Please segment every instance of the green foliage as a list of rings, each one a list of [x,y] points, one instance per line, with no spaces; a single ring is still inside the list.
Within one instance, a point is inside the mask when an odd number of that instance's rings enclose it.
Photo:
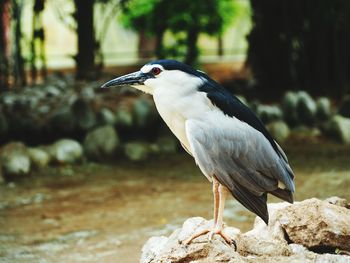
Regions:
[[[203,33],[214,36],[222,34],[238,12],[238,4],[233,0],[206,0],[208,1],[194,0],[191,1],[183,0],[172,1],[168,0],[129,0],[126,4],[120,19],[123,25],[128,28],[138,31],[143,31],[156,36],[162,40],[165,31],[167,30],[173,33],[175,38],[179,37],[176,45],[183,45],[187,46],[187,62],[191,63],[195,61],[199,53],[196,46],[199,34]],[[176,52],[172,46],[166,50],[170,51],[170,55],[176,53],[183,53],[181,52]],[[186,37],[184,41],[183,34],[180,32],[186,32]]]
[[[195,0],[191,1],[183,0],[174,1],[158,0],[131,0],[126,3],[120,20],[125,27],[137,30],[145,30],[152,34],[155,34],[157,25],[161,24],[169,30],[173,32],[186,31],[189,27],[194,26],[199,27],[201,32],[211,35],[215,35],[223,32],[232,21],[235,15],[238,11],[238,5],[233,0],[217,0],[203,1]]]
[[[140,30],[144,30],[149,33],[153,34],[156,30],[155,26],[154,21],[158,14],[156,13],[157,7],[162,0],[132,0],[127,2],[124,6],[122,15],[121,15],[120,19],[123,25],[128,28],[139,31]]]

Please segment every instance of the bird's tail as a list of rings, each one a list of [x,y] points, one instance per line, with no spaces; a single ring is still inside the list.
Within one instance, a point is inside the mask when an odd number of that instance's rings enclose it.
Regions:
[[[255,195],[249,191],[244,187],[238,184],[237,184],[229,189],[231,193],[236,199],[238,201],[248,209],[259,216],[267,225],[268,223],[269,217],[268,213],[267,204],[267,193],[263,193],[263,194],[259,196]]]
[[[290,203],[293,203],[293,193],[290,191],[291,190],[278,188],[272,191],[269,191],[269,193],[281,199]]]

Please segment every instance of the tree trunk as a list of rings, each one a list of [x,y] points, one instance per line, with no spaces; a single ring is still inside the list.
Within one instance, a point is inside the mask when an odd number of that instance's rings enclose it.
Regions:
[[[189,65],[194,65],[197,61],[199,55],[199,51],[197,46],[197,42],[199,35],[199,30],[197,27],[193,27],[189,29],[187,33],[187,37],[186,42],[187,50],[185,58],[185,63]]]
[[[76,57],[77,78],[82,79],[86,79],[94,77],[96,68],[95,65],[95,43],[93,23],[93,10],[94,0],[75,0],[75,5],[76,9],[75,18],[77,22],[78,49]]]
[[[218,36],[217,41],[218,47],[217,54],[220,58],[221,57],[224,55],[223,44],[223,37],[221,33]]]
[[[24,60],[22,55],[21,40],[22,36],[21,27],[21,17],[22,13],[23,1],[21,0],[14,0],[12,1],[13,13],[13,20],[15,21],[14,34],[14,49],[13,53],[14,61],[13,75],[14,79],[14,85],[17,86],[22,86],[26,85],[26,81],[24,67]]]
[[[3,91],[8,89],[9,81],[8,54],[8,46],[9,24],[10,19],[9,8],[9,1],[0,1],[0,90]]]
[[[158,60],[159,59],[163,59],[164,57],[164,53],[163,38],[165,30],[166,29],[160,29],[156,32],[155,41],[155,54]]]

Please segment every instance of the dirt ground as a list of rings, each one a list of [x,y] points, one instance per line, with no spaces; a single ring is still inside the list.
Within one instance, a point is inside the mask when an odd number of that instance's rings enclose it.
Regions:
[[[0,262],[118,262],[125,263],[138,262],[142,246],[151,235],[167,235],[180,226],[188,217],[201,216],[210,219],[212,215],[212,202],[211,187],[189,156],[185,154],[164,156],[141,163],[131,163],[123,160],[108,164],[85,164],[77,166],[56,167],[38,171],[30,177],[16,182],[0,185]],[[288,156],[296,174],[296,200],[314,197],[324,198],[336,195],[350,200],[350,147],[327,143],[302,142],[286,145]],[[255,216],[246,210],[232,198],[227,202],[224,218],[228,225],[238,227],[243,231],[250,230]],[[269,199],[273,202],[278,199]]]

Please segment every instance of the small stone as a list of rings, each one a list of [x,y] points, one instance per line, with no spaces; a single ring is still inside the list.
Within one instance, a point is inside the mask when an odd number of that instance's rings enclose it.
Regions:
[[[153,123],[156,119],[158,115],[154,103],[150,100],[143,97],[140,97],[140,98],[136,100],[133,106],[133,114],[136,126],[140,127],[144,127]]]
[[[155,144],[152,144],[152,153],[157,153],[164,154],[162,153],[169,154],[176,153],[178,148],[178,143],[177,139],[173,136],[161,136],[156,140]]]
[[[77,126],[76,123],[74,116],[69,105],[65,105],[65,106],[59,108],[52,113],[50,120],[50,125],[52,130],[57,133],[64,134],[72,134],[75,130]]]
[[[332,113],[331,108],[331,104],[330,100],[326,97],[321,97],[317,99],[316,103],[317,107],[317,111],[316,115],[318,119],[323,121],[329,119]]]
[[[83,155],[83,149],[79,142],[76,141],[71,139],[61,139],[49,147],[48,146],[49,152],[55,162],[57,162],[61,164],[71,164],[76,162],[82,159]]]
[[[131,112],[125,107],[119,107],[116,112],[115,114],[115,118],[116,126],[122,128],[129,128],[133,126],[134,122],[133,116]]]
[[[74,116],[76,124],[81,130],[86,131],[96,126],[97,122],[97,118],[95,113],[91,107],[88,101],[81,98],[79,98],[73,103],[72,108],[72,112]]]
[[[276,121],[269,123],[267,126],[268,131],[270,132],[272,136],[277,142],[282,143],[289,137],[290,131],[289,127],[288,126],[285,122],[281,121]]]
[[[28,153],[31,160],[31,161],[35,167],[40,168],[46,167],[49,164],[50,160],[50,155],[45,151],[39,148],[28,148]]]
[[[131,142],[124,145],[124,152],[128,159],[134,161],[139,161],[146,160],[148,157],[150,153],[150,146],[148,143],[142,142]]]
[[[346,118],[339,115],[334,115],[330,120],[325,126],[325,131],[329,136],[338,141],[345,144],[350,144],[350,118]]]
[[[282,119],[283,115],[282,111],[281,110],[278,106],[274,105],[258,105],[256,111],[257,114],[264,123],[269,123],[273,121],[280,120]]]
[[[282,105],[281,105],[283,113],[283,115],[288,124],[293,126],[297,124],[298,120],[297,106],[298,102],[298,95],[294,92],[287,92],[284,96],[282,100]]]
[[[88,133],[85,138],[83,144],[86,155],[90,158],[94,160],[101,160],[105,158],[114,154],[119,144],[119,139],[117,134],[115,130],[112,126],[103,126],[95,129]]]
[[[297,108],[298,118],[301,124],[302,123],[308,125],[312,124],[314,122],[317,109],[316,103],[308,93],[304,91],[299,91],[297,95],[298,95],[298,99]]]
[[[102,125],[109,125],[114,126],[116,122],[116,118],[113,112],[107,108],[102,108],[100,112],[98,114],[98,122]]]
[[[26,146],[20,142],[13,142],[7,144],[1,148],[0,157],[0,161],[2,169],[4,176],[9,177],[14,177],[26,175],[30,172],[31,163]]]

